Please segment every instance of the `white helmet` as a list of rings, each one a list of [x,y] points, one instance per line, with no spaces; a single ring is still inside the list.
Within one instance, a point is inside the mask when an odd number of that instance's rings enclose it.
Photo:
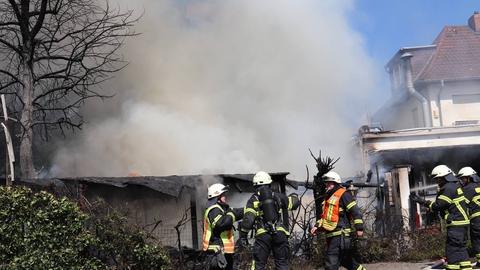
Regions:
[[[439,178],[444,177],[447,181],[452,182],[458,181],[457,180],[454,173],[450,168],[445,165],[438,165],[433,169],[431,173],[431,177],[435,179],[435,178]]]
[[[457,176],[458,178],[463,177],[471,177],[474,182],[479,182],[479,178],[476,172],[473,168],[469,167],[464,167],[458,172]]]
[[[254,186],[261,185],[265,185],[270,184],[272,183],[272,179],[270,175],[267,173],[263,171],[260,171],[256,173],[253,178],[253,184]]]
[[[218,183],[217,183],[208,187],[208,199],[210,199],[216,197],[217,197],[228,191],[227,187],[225,185]]]
[[[325,182],[334,182],[340,184],[341,184],[341,178],[339,174],[333,171],[330,171],[322,176]]]

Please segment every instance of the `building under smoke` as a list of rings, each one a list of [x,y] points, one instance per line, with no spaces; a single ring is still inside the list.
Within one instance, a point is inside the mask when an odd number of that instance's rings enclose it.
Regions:
[[[433,43],[429,45],[401,48],[385,66],[391,80],[391,99],[375,114],[373,123],[360,129],[359,142],[363,155],[365,169],[376,173],[379,183],[384,188],[378,208],[379,212],[389,217],[399,217],[404,228],[408,229],[412,227],[425,225],[425,215],[421,213],[419,207],[409,202],[409,196],[412,191],[431,199],[436,192],[436,185],[429,177],[430,170],[438,164],[446,164],[457,172],[461,167],[468,166],[480,170],[480,97],[480,14],[476,12],[468,19],[468,26],[445,26]]]
[[[214,183],[222,183],[230,187],[226,200],[233,207],[244,207],[248,199],[254,191],[252,184],[253,174],[217,174],[215,175],[189,175],[155,176],[101,177],[58,178],[26,180],[15,181],[16,185],[26,185],[36,189],[47,189],[54,193],[68,196],[78,201],[81,206],[88,207],[103,202],[109,207],[118,211],[127,218],[130,224],[138,226],[148,232],[164,246],[177,247],[179,239],[181,246],[196,249],[200,248],[203,229],[203,216],[207,201],[207,187]],[[288,188],[297,188],[299,184],[287,178],[288,172],[270,173],[273,181],[272,186],[274,190],[285,193]]]

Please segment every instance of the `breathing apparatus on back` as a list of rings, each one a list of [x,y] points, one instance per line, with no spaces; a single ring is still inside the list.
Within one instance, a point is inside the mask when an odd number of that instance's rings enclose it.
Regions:
[[[259,208],[263,213],[262,218],[267,230],[273,233],[276,229],[276,224],[279,219],[279,213],[280,205],[276,198],[275,199],[274,193],[270,187],[272,180],[269,174],[265,172],[260,171],[254,176],[253,180],[253,184],[257,189],[258,195],[258,199],[260,203]]]

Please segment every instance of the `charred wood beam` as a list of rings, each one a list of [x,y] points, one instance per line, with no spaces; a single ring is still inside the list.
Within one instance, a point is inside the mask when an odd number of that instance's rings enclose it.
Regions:
[[[322,210],[322,203],[324,199],[325,195],[325,183],[322,178],[323,175],[327,173],[333,169],[335,164],[339,161],[340,158],[332,158],[328,156],[322,158],[322,154],[320,149],[318,157],[315,156],[309,148],[310,156],[316,161],[317,173],[314,177],[313,186],[313,190],[315,205],[315,213],[317,220],[321,216]]]

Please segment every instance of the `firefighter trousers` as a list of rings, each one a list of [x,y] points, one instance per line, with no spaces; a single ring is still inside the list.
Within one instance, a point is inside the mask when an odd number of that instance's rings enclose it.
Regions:
[[[327,238],[326,243],[326,253],[325,270],[338,270],[340,266],[342,266],[349,270],[365,270],[365,268],[357,261],[354,248],[352,244],[352,239],[348,236],[344,236],[340,235]]]
[[[466,237],[468,226],[451,226],[447,228],[446,252],[447,262],[447,269],[472,269],[467,250],[467,241]]]
[[[262,270],[266,269],[267,259],[272,251],[275,264],[275,270],[288,270],[289,268],[288,264],[289,252],[289,248],[288,237],[283,231],[278,231],[274,233],[264,233],[256,236],[254,245],[253,250],[253,256],[252,269],[258,270]]]
[[[474,217],[470,222],[470,237],[472,245],[472,248],[475,255],[477,263],[478,262],[480,262],[480,217]]]

